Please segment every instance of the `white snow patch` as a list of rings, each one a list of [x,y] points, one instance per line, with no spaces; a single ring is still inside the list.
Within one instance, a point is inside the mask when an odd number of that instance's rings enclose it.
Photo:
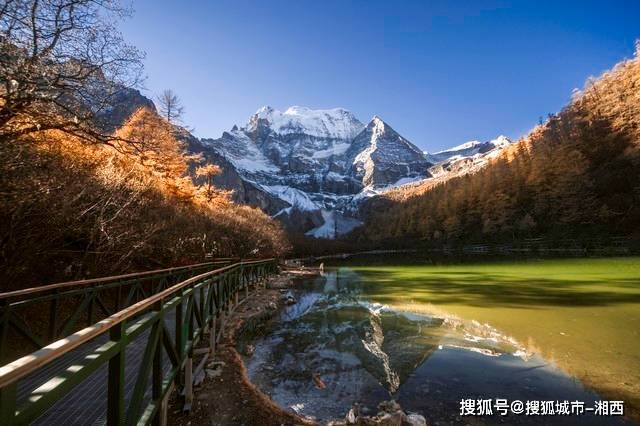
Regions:
[[[316,151],[312,154],[312,158],[316,159],[320,159],[325,158],[332,156],[337,156],[345,153],[350,146],[350,143],[337,143],[330,148]]]
[[[292,106],[284,112],[268,107],[262,107],[255,113],[254,117],[267,120],[271,129],[276,133],[281,134],[304,133],[312,136],[333,138],[338,139],[352,139],[365,127],[351,112],[342,108],[326,109],[320,109],[314,110],[306,107],[298,106]]]
[[[214,141],[210,140],[204,140],[202,141],[222,153],[226,159],[234,165],[236,169],[251,173],[263,172],[270,173],[276,173],[281,170],[276,166],[267,158],[262,153],[256,145],[244,132],[235,130],[229,133],[233,136],[233,139],[220,138]]]
[[[482,142],[477,140],[472,140],[445,150],[437,152],[436,153],[436,154],[446,152],[457,151],[466,150],[477,146],[478,145],[482,144]]]
[[[339,216],[335,212],[322,209],[321,212],[324,222],[321,226],[315,228],[307,232],[306,235],[318,238],[334,239],[338,235],[346,234],[363,223],[357,219]]]
[[[287,202],[292,206],[304,211],[309,211],[318,210],[319,206],[312,200],[306,192],[284,185],[261,185],[262,188],[271,194]],[[283,213],[282,209],[277,215]]]
[[[424,176],[416,176],[414,177],[404,177],[400,179],[394,183],[385,187],[384,189],[389,189],[396,188],[409,184],[411,184],[425,180],[427,178]]]

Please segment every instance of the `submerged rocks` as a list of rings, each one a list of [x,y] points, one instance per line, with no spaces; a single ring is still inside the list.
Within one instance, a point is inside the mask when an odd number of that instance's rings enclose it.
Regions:
[[[297,303],[297,301],[293,295],[294,294],[290,291],[288,291],[288,292],[283,295],[282,294],[282,299],[286,305],[291,305]]]
[[[405,413],[395,400],[381,402],[378,406],[379,411],[377,415],[373,416],[367,416],[362,413],[363,409],[358,404],[354,404],[345,417],[346,418],[342,421],[328,423],[332,426],[352,425],[361,426],[427,426],[427,422],[424,416],[416,413]]]
[[[406,415],[405,420],[405,424],[412,426],[427,426],[427,423],[425,417],[421,415],[415,413],[411,413]]]

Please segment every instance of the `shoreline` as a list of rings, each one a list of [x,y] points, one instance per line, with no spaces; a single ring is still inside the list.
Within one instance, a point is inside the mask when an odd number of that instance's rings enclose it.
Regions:
[[[181,397],[174,391],[169,399],[168,424],[185,426],[255,424],[257,419],[261,425],[269,426],[315,424],[308,420],[282,408],[254,385],[248,378],[246,367],[238,348],[239,343],[247,332],[255,332],[263,327],[280,313],[285,306],[280,289],[290,288],[293,284],[291,278],[295,276],[301,276],[300,272],[285,271],[269,279],[266,287],[254,291],[247,300],[237,306],[222,329],[222,335],[214,357],[206,363],[217,368],[213,369],[207,368],[204,380],[194,388],[194,399],[190,412],[182,412]],[[303,270],[305,275],[316,275],[315,271]],[[198,347],[206,347],[206,343],[200,343]]]

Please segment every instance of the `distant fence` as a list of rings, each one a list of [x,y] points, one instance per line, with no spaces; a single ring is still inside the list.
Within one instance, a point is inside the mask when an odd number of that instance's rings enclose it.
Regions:
[[[562,254],[577,255],[600,254],[620,255],[640,253],[640,241],[631,238],[621,237],[613,237],[606,239],[566,239],[532,238],[513,242],[503,243],[470,244],[459,246],[446,245],[438,248],[430,248],[431,251],[441,251],[447,253],[461,252],[468,254]]]
[[[275,259],[239,262],[211,270],[211,263],[206,266],[209,270],[162,289],[149,284],[147,297],[85,328],[52,343],[24,357],[0,367],[0,425],[28,424],[37,420],[49,423],[46,419],[47,411],[76,388],[91,378],[97,381],[106,397],[104,406],[106,421],[108,425],[161,423],[166,419],[167,397],[174,385],[182,390],[186,404],[190,405],[193,395],[194,372],[193,368],[194,350],[205,334],[209,332],[208,353],[213,353],[217,340],[216,329],[233,306],[239,304],[238,295],[242,290],[248,297],[250,284],[257,286],[278,269]],[[66,364],[63,369],[51,372],[46,369],[55,362],[73,354],[81,348],[90,348]],[[128,289],[128,298],[136,285],[141,292],[146,282],[138,275],[135,282],[123,286],[119,281],[99,284]],[[2,295],[3,300],[40,293],[25,290],[18,294]],[[140,357],[125,356],[135,344],[140,348]],[[89,293],[97,291],[96,282],[79,287]],[[192,274],[206,265],[196,265],[187,271]],[[27,389],[21,381],[35,384],[35,388]],[[126,390],[126,378],[136,377]],[[89,296],[97,305],[101,304],[95,296]],[[10,303],[4,306],[14,309],[19,307]],[[51,286],[50,289],[61,289],[67,286]],[[82,302],[83,309],[89,306]],[[32,380],[40,374],[41,378]]]

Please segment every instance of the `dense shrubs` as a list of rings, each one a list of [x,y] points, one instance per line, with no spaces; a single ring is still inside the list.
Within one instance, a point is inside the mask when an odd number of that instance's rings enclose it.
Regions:
[[[31,286],[48,282],[202,261],[206,255],[256,257],[280,255],[288,248],[282,229],[260,210],[232,204],[227,193],[209,186],[197,187],[187,173],[189,163],[200,160],[185,154],[172,126],[150,110],[141,109],[116,133],[121,141],[111,145],[91,144],[59,131],[40,132],[0,145],[0,277],[2,290]]]

